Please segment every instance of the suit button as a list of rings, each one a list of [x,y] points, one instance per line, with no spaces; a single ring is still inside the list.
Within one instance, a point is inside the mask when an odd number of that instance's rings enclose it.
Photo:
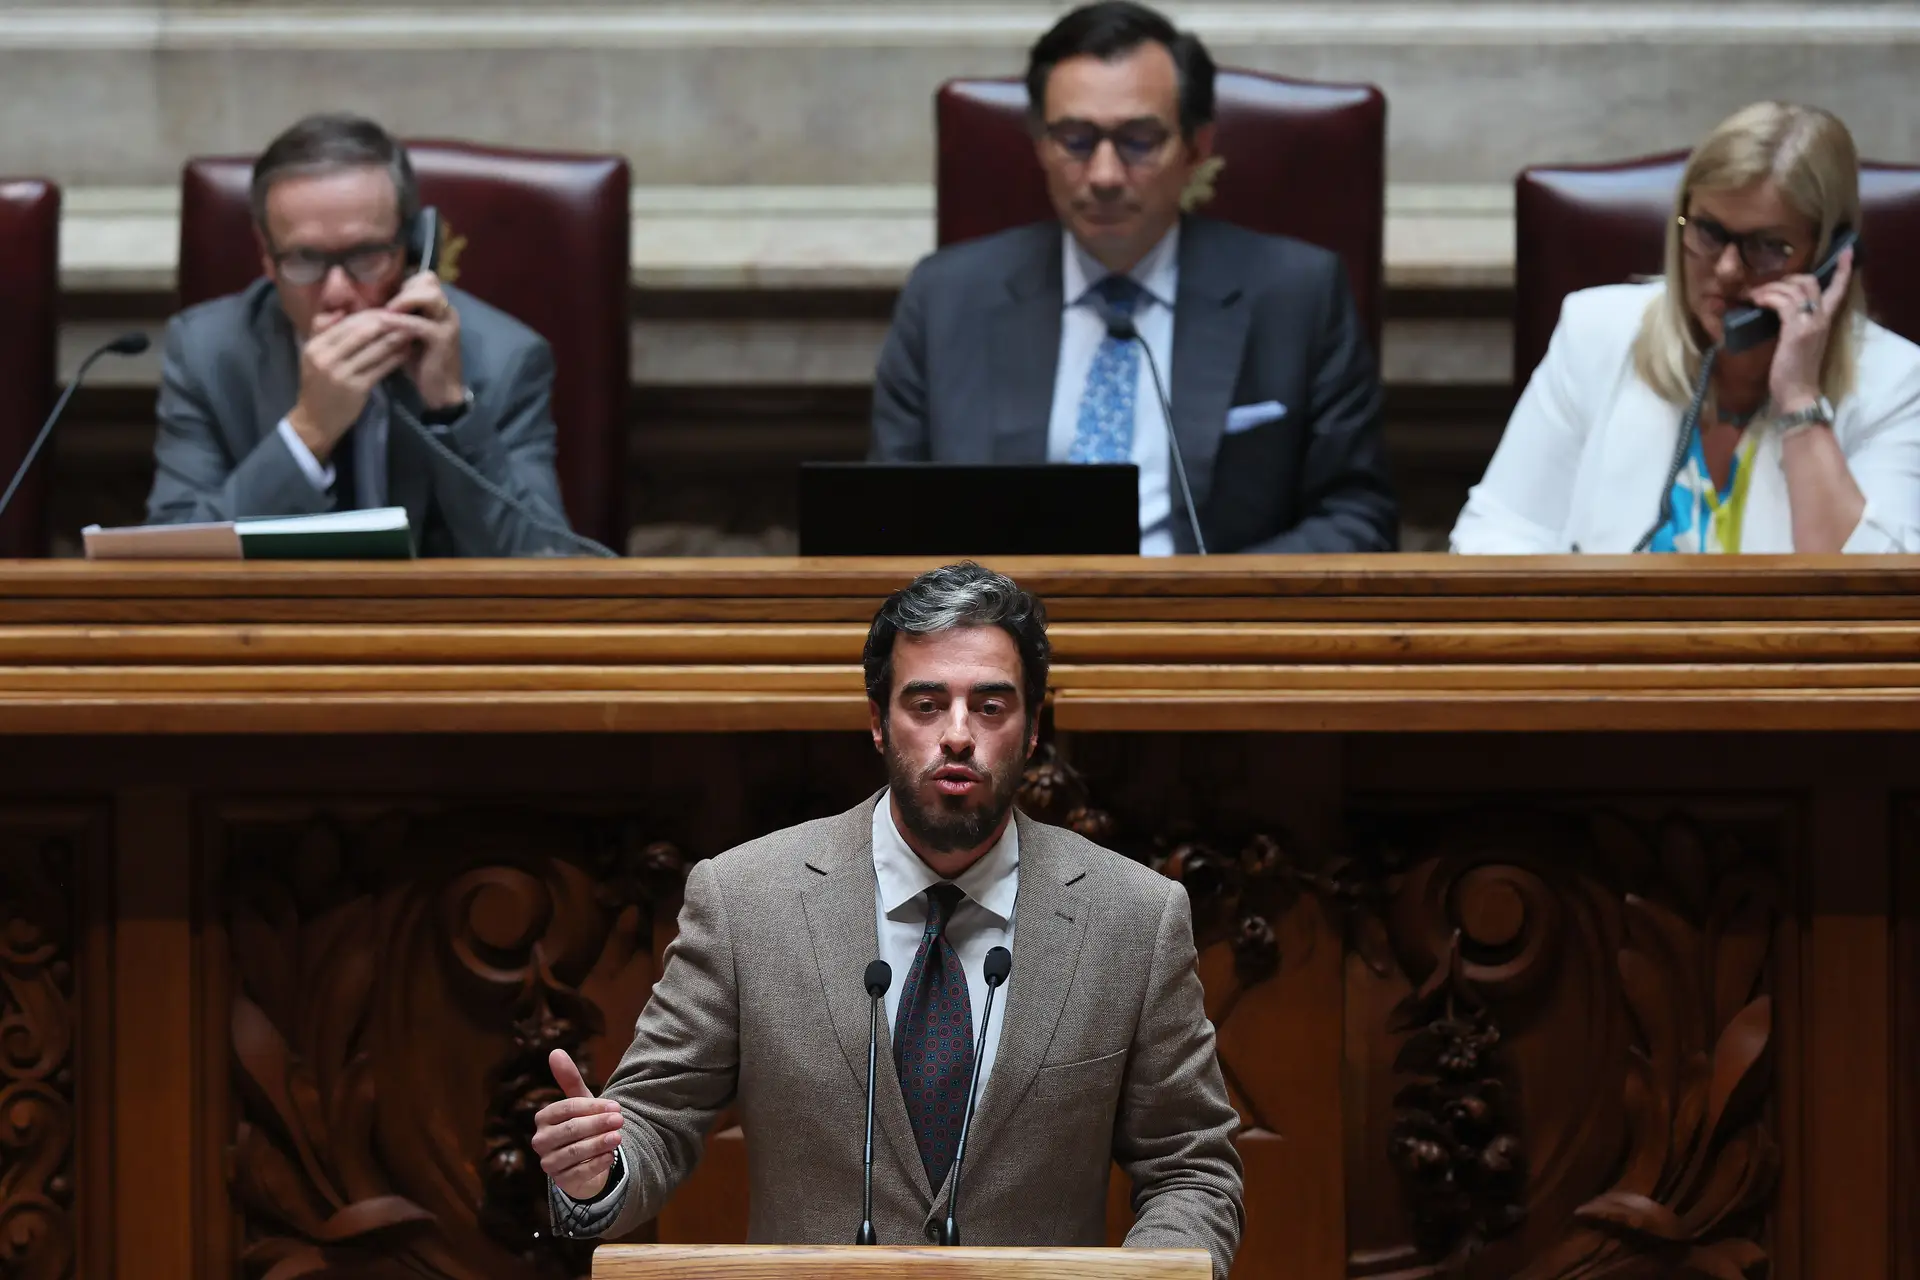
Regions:
[[[928,1224],[925,1229],[924,1233],[927,1240],[931,1243],[937,1243],[939,1239],[939,1229],[937,1224]]]

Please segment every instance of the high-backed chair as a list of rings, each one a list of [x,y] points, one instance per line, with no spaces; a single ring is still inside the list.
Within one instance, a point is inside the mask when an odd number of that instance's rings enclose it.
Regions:
[[[1523,386],[1545,354],[1564,297],[1575,290],[1663,273],[1665,236],[1688,153],[1682,152],[1602,165],[1532,167],[1516,178],[1516,291],[1513,368],[1516,387]],[[1863,269],[1867,274],[1870,310],[1877,321],[1909,339],[1920,341],[1920,255],[1908,249],[1920,235],[1920,168],[1865,161],[1861,172]]]
[[[60,190],[44,181],[0,179],[0,493],[4,491],[51,408],[55,384]],[[0,557],[38,556],[46,553],[45,507],[49,470],[45,449],[0,522]]]
[[[630,356],[630,181],[628,164],[618,157],[503,150],[446,142],[407,143],[424,203],[440,209],[445,239],[441,275],[527,324],[552,345],[556,367],[552,406],[558,434],[558,474],[569,520],[577,530],[617,548],[624,543],[623,505]],[[179,284],[183,306],[243,289],[261,274],[248,200],[252,158],[224,157],[189,160],[183,175]]]
[[[1335,251],[1344,261],[1361,318],[1378,352],[1380,341],[1385,177],[1385,97],[1373,85],[1312,83],[1245,71],[1222,70],[1216,80],[1216,154],[1226,162],[1212,182],[1214,193],[1197,211],[1256,231],[1288,235]],[[1023,80],[950,80],[936,93],[938,242],[943,246],[1054,217],[1028,122],[1028,98]]]

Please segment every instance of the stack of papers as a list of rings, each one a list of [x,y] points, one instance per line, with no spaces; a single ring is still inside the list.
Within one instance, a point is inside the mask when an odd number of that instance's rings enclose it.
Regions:
[[[82,530],[87,559],[407,559],[414,553],[406,510],[400,506],[303,516],[255,518],[224,522],[106,528],[94,524]]]

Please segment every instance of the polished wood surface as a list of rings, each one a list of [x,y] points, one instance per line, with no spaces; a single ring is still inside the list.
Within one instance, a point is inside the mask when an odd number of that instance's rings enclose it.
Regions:
[[[1073,826],[1186,887],[1248,1180],[1240,1278],[1901,1277],[1920,1264],[1920,564],[1902,561],[1562,562],[1371,559],[1006,562],[1049,601],[1057,652],[1052,708],[1020,802],[1039,819]],[[854,805],[884,781],[867,735],[857,656],[872,609],[921,564],[811,561],[547,563],[483,565],[0,565],[0,1273],[44,1280],[194,1280],[328,1274],[388,1280],[569,1280],[589,1273],[593,1250],[551,1238],[527,1118],[552,1091],[543,1056],[565,1046],[603,1079],[658,975],[689,866],[759,834]],[[696,1175],[638,1241],[737,1244],[746,1234],[745,1133],[723,1116]],[[1126,1185],[1114,1183],[1109,1243],[1131,1222]]]
[[[1048,598],[1053,617],[1055,718],[1063,730],[1149,730],[1176,716],[1189,728],[1222,731],[1820,730],[1920,728],[1920,562],[1768,560],[1719,565],[1420,557],[1295,559],[1273,557],[1147,562],[1131,559],[1005,561],[1003,566]],[[764,560],[327,565],[14,564],[0,567],[0,733],[674,732],[858,728],[865,716],[856,655],[876,602],[923,564],[903,561]]]
[[[1159,1250],[888,1247],[706,1246],[651,1245],[606,1247],[595,1254],[594,1280],[1075,1280],[1209,1280],[1212,1270],[1205,1250]]]

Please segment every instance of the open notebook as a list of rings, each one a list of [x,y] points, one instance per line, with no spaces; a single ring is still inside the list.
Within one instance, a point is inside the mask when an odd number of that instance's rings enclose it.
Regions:
[[[88,559],[411,559],[413,547],[406,510],[400,506],[303,516],[256,518],[222,522],[106,528],[93,524],[82,531]]]

